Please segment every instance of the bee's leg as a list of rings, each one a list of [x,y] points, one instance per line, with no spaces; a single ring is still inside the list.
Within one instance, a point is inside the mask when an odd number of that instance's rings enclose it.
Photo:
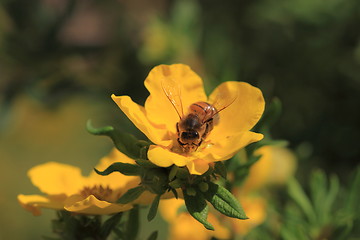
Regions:
[[[196,151],[201,144],[203,140],[203,138],[201,138],[200,142],[196,143],[192,143],[191,145],[192,151]]]
[[[195,144],[191,144],[191,145],[187,143],[182,143],[179,138],[177,140],[181,149],[184,153],[188,153],[196,150],[197,148],[197,146],[195,150],[193,150],[193,145]]]
[[[177,135],[177,137],[178,135],[177,140],[180,145],[181,146],[185,145],[180,141],[180,136],[179,125],[177,121],[176,125]]]

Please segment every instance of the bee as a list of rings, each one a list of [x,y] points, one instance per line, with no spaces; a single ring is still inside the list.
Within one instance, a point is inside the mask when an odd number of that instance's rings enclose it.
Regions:
[[[166,96],[169,100],[176,111],[180,119],[176,124],[177,137],[177,141],[180,147],[184,153],[190,153],[196,151],[201,144],[203,142],[213,129],[215,125],[219,122],[219,117],[218,113],[226,108],[236,100],[234,99],[227,104],[221,102],[221,97],[216,97],[217,101],[213,104],[205,102],[198,102],[192,103],[189,107],[188,112],[185,116],[183,112],[183,107],[181,97],[181,89],[179,85],[174,82],[170,81],[162,81],[162,88]]]

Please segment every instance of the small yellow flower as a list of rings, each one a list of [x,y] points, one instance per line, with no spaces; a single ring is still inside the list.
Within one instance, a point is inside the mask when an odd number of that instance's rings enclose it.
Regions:
[[[264,110],[264,99],[260,90],[246,83],[233,81],[225,82],[218,86],[209,97],[206,96],[201,78],[191,70],[188,66],[181,64],[176,64],[172,65],[160,65],[151,70],[145,82],[145,86],[149,90],[150,94],[145,103],[144,107],[133,102],[129,96],[118,96],[112,95],[113,99],[130,120],[156,145],[151,145],[148,152],[148,157],[151,162],[161,167],[168,167],[174,164],[180,167],[187,166],[191,174],[201,175],[207,171],[210,163],[226,160],[230,158],[240,149],[253,142],[259,141],[263,138],[263,134],[255,133],[250,131],[259,120]],[[212,105],[220,95],[223,102],[233,102],[228,107],[219,113],[219,121],[214,128],[198,148],[196,151],[189,153],[178,151],[177,132],[176,125],[180,120],[176,111],[164,92],[163,85],[169,82],[175,83],[180,90],[183,110],[185,114],[190,105],[196,102],[207,102]]]
[[[93,172],[87,177],[82,176],[81,169],[70,165],[53,162],[50,162],[33,167],[29,170],[28,174],[33,184],[40,189],[40,191],[46,194],[45,196],[37,195],[18,195],[18,200],[25,209],[31,212],[36,216],[41,215],[41,208],[45,208],[61,210],[82,214],[100,215],[126,211],[132,208],[132,204],[119,204],[115,203],[118,198],[128,190],[139,185],[140,181],[140,177],[128,176],[115,172],[107,176],[101,176]],[[114,149],[109,156],[102,158],[96,169],[103,170],[115,162],[134,163],[134,161],[117,150]],[[148,192],[144,192],[136,202],[142,204],[151,202],[153,195]]]
[[[267,214],[266,209],[267,205],[265,200],[263,197],[259,196],[251,195],[253,196],[244,196],[240,197],[240,201],[244,210],[249,218],[249,219],[245,220],[245,221],[237,219],[231,218],[226,218],[230,220],[232,228],[235,233],[243,236],[250,232],[252,229],[261,224],[265,221]]]
[[[230,239],[230,231],[225,227],[221,223],[211,212],[208,216],[209,221],[214,225],[215,231],[211,231],[206,229],[203,225],[196,220],[187,212],[178,213],[178,208],[185,205],[183,199],[169,199],[160,201],[160,211],[164,219],[170,224],[168,240],[205,240],[210,239],[214,237],[218,239]]]
[[[256,150],[254,154],[260,156],[261,155],[260,159],[251,167],[249,174],[241,189],[244,194],[248,192],[255,191],[269,184],[284,184],[290,177],[294,175],[296,168],[296,156],[288,149],[284,147],[276,146],[270,146],[264,146]]]
[[[244,236],[257,226],[263,223],[267,216],[267,202],[261,191],[266,186],[273,184],[283,184],[294,174],[296,167],[296,157],[290,150],[284,147],[268,145],[270,146],[264,146],[256,150],[254,154],[257,155],[261,155],[260,159],[251,167],[249,174],[243,185],[240,187],[232,190],[233,194],[239,199],[249,219],[244,221],[229,218],[236,233]]]

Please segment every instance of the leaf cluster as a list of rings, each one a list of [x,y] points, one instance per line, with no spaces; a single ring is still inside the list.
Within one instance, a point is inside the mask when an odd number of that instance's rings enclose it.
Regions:
[[[136,164],[131,164],[118,162],[114,163],[103,171],[94,170],[101,175],[108,175],[114,172],[119,172],[125,175],[134,176],[139,176],[142,183],[138,186],[129,190],[118,199],[118,203],[126,204],[136,200],[143,192],[149,191],[156,195],[150,207],[147,218],[150,222],[156,215],[161,196],[167,192],[171,191],[177,199],[180,191],[184,198],[186,207],[189,212],[194,218],[205,226],[208,230],[214,230],[213,226],[207,221],[208,211],[207,201],[218,211],[227,216],[240,219],[247,219],[244,211],[235,197],[225,188],[213,182],[221,177],[226,179],[227,175],[226,167],[222,162],[218,162],[204,174],[200,176],[191,175],[186,167],[179,167],[174,165],[167,168],[161,168],[156,166],[149,161],[146,156],[146,152],[150,143],[138,140],[134,137],[124,133],[112,127],[94,128],[89,121],[86,129],[91,133],[97,135],[104,135],[110,137],[117,149],[135,160]]]
[[[101,216],[72,215],[71,213],[64,211],[57,211],[57,219],[53,220],[52,223],[53,232],[61,238],[42,237],[47,240],[61,240],[59,239],[74,240],[92,239],[105,240],[109,236],[113,227],[119,222],[121,218],[123,213],[116,214],[109,218],[103,223],[102,222]]]
[[[110,216],[104,221],[102,221],[103,216],[72,215],[68,212],[64,211],[57,211],[57,219],[52,221],[53,232],[59,236],[57,237],[50,237],[44,236],[43,240],[106,240],[112,233],[115,240],[136,240],[139,232],[139,207],[135,207],[126,213],[121,212]],[[148,236],[148,240],[156,240],[158,234],[156,230]]]
[[[281,231],[281,236],[285,239],[298,239],[302,240],[313,239],[349,239],[354,233],[354,223],[360,219],[360,209],[358,204],[360,201],[360,168],[358,168],[355,173],[353,180],[349,189],[341,186],[338,178],[334,175],[327,177],[323,171],[317,170],[312,173],[309,183],[309,189],[308,194],[296,179],[292,179],[288,185],[288,194],[292,200],[286,209],[284,219],[284,225]]]
[[[205,183],[209,185],[205,190],[200,188],[200,184],[198,187],[188,188],[183,191],[184,198],[186,207],[189,213],[198,221],[203,224],[206,229],[210,230],[214,230],[214,227],[207,221],[208,211],[209,211],[207,203],[208,202],[218,211],[223,214],[229,217],[241,219],[248,219],[243,209],[238,201],[228,190],[221,186],[212,182]]]
[[[345,240],[350,239],[358,239],[360,235],[359,229],[360,215],[360,168],[358,167],[354,172],[349,185],[343,184],[339,181],[338,177],[334,175],[328,176],[321,170],[317,170],[313,171],[307,184],[302,185],[294,178],[289,181],[287,185],[287,195],[282,197],[283,199],[276,197],[275,206],[269,208],[268,211],[270,216],[266,222],[248,235],[246,239],[280,239],[289,240],[296,239],[300,240],[327,239]]]

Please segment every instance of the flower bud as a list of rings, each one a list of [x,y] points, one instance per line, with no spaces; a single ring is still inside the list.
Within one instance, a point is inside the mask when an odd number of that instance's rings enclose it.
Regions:
[[[206,182],[202,182],[198,185],[200,190],[205,193],[206,192],[208,191],[209,187],[209,186]]]
[[[186,189],[186,193],[190,196],[196,196],[196,190],[193,188],[191,187]]]

